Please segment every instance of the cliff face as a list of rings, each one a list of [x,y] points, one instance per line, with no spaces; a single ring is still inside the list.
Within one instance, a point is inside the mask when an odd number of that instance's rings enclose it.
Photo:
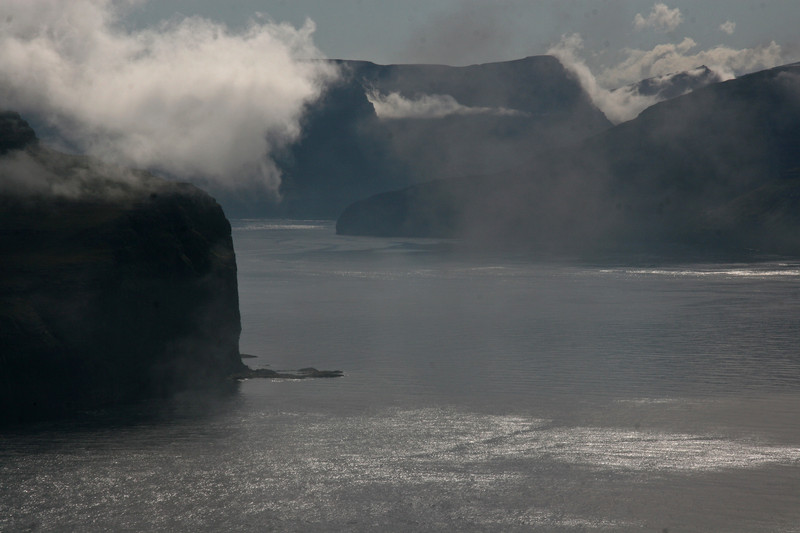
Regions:
[[[230,226],[217,202],[205,193],[189,185],[165,182],[148,174],[111,167],[84,157],[56,153],[16,134],[16,145],[0,158],[0,407],[0,422],[7,423],[61,414],[67,411],[168,394],[177,390],[218,382],[243,369],[238,349],[240,327],[236,266]],[[14,120],[0,120],[0,139],[15,138],[11,127],[25,134],[14,116],[5,114]]]

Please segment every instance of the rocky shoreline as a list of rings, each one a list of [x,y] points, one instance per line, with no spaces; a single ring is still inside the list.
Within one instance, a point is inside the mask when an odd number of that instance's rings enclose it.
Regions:
[[[273,379],[289,379],[294,380],[314,378],[332,378],[344,376],[344,372],[340,370],[321,370],[311,367],[290,371],[278,371],[270,369],[261,368],[257,369],[248,368],[245,370],[234,374],[230,377],[235,380],[241,380],[258,378]]]

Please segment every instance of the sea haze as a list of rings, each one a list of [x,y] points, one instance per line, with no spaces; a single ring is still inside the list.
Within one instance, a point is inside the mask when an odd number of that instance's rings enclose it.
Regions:
[[[222,397],[186,396],[155,409],[149,404],[0,435],[0,530],[373,531],[796,531],[800,520],[800,353],[800,263],[775,261],[749,264],[665,264],[646,260],[564,263],[534,255],[474,252],[457,241],[337,237],[330,221],[235,220],[234,224],[243,328],[241,347],[249,365],[283,370],[308,366],[345,371],[344,378],[325,380],[248,380]]]

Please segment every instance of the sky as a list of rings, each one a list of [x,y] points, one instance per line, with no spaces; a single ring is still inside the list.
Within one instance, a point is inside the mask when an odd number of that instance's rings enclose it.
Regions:
[[[565,35],[580,34],[584,42],[587,62],[595,68],[611,65],[623,58],[625,49],[651,50],[657,45],[679,43],[688,37],[697,43],[696,51],[723,46],[738,50],[765,46],[775,41],[794,59],[798,59],[800,12],[800,2],[793,0],[676,0],[663,3],[650,0],[407,0],[401,2],[387,2],[383,0],[235,0],[225,3],[214,0],[162,0],[147,2],[128,17],[132,24],[148,24],[171,17],[196,15],[222,21],[231,26],[242,26],[259,12],[275,21],[300,26],[308,18],[316,24],[314,43],[329,58],[369,60],[381,64],[422,62],[461,65],[508,60],[545,53]],[[664,4],[666,13],[649,20],[655,4]]]
[[[277,192],[281,177],[272,156],[300,138],[302,112],[338,74],[329,64],[308,59],[331,58],[368,60],[378,63],[436,63],[463,65],[517,59],[531,55],[554,54],[574,72],[596,103],[614,122],[627,120],[652,102],[631,102],[612,90],[642,79],[690,69],[705,64],[726,78],[800,60],[800,3],[796,0],[654,1],[632,0],[407,0],[400,2],[370,0],[71,0],[1,0],[0,15],[0,107],[37,117],[72,150],[92,154],[116,163],[156,170],[179,178],[239,185],[252,182]]]

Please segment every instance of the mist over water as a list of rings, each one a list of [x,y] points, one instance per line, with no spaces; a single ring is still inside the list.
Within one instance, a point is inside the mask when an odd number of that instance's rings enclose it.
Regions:
[[[258,356],[246,363],[280,370],[310,366],[346,371],[343,379],[307,381],[246,381],[224,396],[188,395],[165,404],[148,404],[0,435],[0,530],[367,531],[794,531],[800,520],[800,435],[796,410],[800,396],[797,319],[800,314],[800,264],[775,262],[759,264],[562,264],[529,255],[476,253],[452,241],[336,237],[331,223],[315,221],[234,220],[243,325],[241,351]]]
[[[800,271],[795,263],[659,265],[574,265],[539,259],[535,254],[476,253],[454,241],[329,237],[330,225],[322,222],[267,227],[245,223],[236,232],[240,269],[251,268],[257,273],[242,298],[244,330],[258,332],[255,337],[242,336],[242,351],[259,355],[274,366],[290,367],[293,361],[305,360],[317,366],[342,367],[351,375],[365,374],[378,393],[390,380],[392,389],[404,385],[437,398],[460,395],[468,402],[478,390],[488,393],[476,402],[483,405],[498,393],[504,409],[508,400],[503,395],[541,396],[563,395],[581,401],[585,396],[608,394],[611,382],[616,395],[655,397],[711,393],[715,387],[732,394],[757,393],[760,386],[772,390],[790,377],[789,388],[800,382],[791,379],[795,309]],[[253,249],[265,237],[284,235],[288,226],[301,238],[276,241],[276,246]],[[765,322],[777,329],[771,336],[763,332]],[[749,365],[753,370],[737,375],[738,365]],[[269,353],[258,353],[261,346],[269,346]]]

